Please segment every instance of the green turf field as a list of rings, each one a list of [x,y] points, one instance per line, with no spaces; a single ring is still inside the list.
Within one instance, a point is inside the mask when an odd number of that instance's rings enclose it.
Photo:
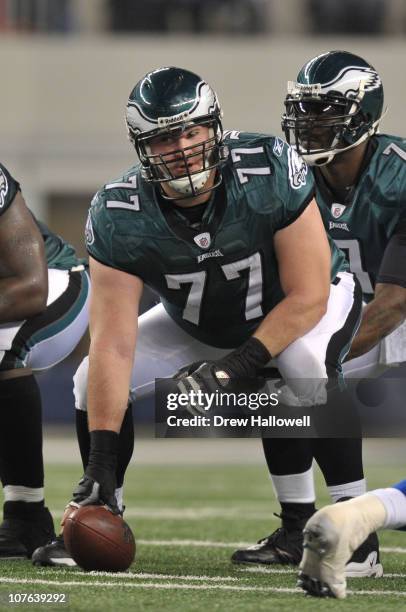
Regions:
[[[265,466],[189,466],[186,456],[183,465],[162,465],[131,467],[128,475],[125,500],[127,508],[125,517],[135,532],[137,546],[136,560],[129,573],[115,574],[86,573],[73,568],[66,570],[33,568],[29,562],[2,562],[0,570],[0,610],[11,609],[6,602],[9,593],[67,593],[69,605],[41,604],[35,607],[33,603],[17,606],[24,609],[187,611],[228,610],[246,611],[269,610],[303,611],[310,610],[406,610],[406,533],[386,532],[381,535],[382,557],[386,577],[379,579],[349,579],[350,597],[342,602],[309,598],[296,588],[296,573],[292,569],[280,566],[272,570],[233,566],[228,559],[237,544],[251,543],[272,531],[279,522],[272,514],[276,509]],[[47,487],[48,505],[59,515],[71,488],[80,475],[80,467],[52,464],[47,466]],[[369,466],[369,489],[391,483],[404,476],[402,469],[389,465]],[[319,487],[321,501],[328,502],[323,488]]]

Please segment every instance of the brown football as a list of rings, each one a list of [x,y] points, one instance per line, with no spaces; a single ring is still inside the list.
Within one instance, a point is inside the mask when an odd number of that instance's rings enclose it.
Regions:
[[[135,558],[135,542],[133,534],[130,528],[121,516],[115,515],[103,506],[90,505],[81,507],[71,513],[65,520],[63,534],[66,548],[76,563],[84,570],[93,570],[117,572],[127,570]]]

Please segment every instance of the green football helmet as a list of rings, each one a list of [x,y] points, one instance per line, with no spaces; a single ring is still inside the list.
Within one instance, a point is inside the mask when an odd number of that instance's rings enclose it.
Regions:
[[[373,135],[377,130],[383,115],[384,94],[381,80],[375,69],[360,57],[345,51],[331,51],[315,57],[306,63],[300,71],[296,82],[288,82],[288,91],[285,101],[285,112],[282,118],[282,128],[288,143],[292,144],[309,165],[324,165],[330,163],[335,156],[358,145]]]
[[[158,184],[167,183],[179,194],[175,198],[169,197],[161,187],[161,194],[168,199],[176,199],[189,197],[209,191],[221,183],[221,172],[217,173],[214,183],[210,188],[206,186],[211,170],[218,167],[227,156],[227,149],[223,145],[223,131],[221,121],[221,110],[216,94],[207,82],[195,74],[187,70],[174,67],[164,67],[148,73],[138,82],[130,94],[126,110],[126,120],[129,138],[136,150],[143,168],[143,175],[146,180]],[[208,138],[199,144],[172,151],[167,154],[153,154],[150,145],[152,139],[166,135],[175,138],[190,128],[197,125],[208,127]],[[183,159],[184,173],[179,174],[179,166],[175,177],[172,170],[174,157]],[[201,156],[202,162],[198,170],[189,171],[188,160],[196,159],[196,156]]]

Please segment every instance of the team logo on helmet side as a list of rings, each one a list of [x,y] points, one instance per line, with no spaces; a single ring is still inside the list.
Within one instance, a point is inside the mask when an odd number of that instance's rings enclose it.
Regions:
[[[370,67],[358,66],[349,66],[344,68],[338,73],[334,79],[326,83],[322,83],[321,86],[322,90],[331,90],[335,84],[340,83],[339,89],[346,97],[353,92],[356,94],[358,90],[355,90],[351,87],[344,89],[345,83],[353,83],[362,80],[362,87],[364,91],[370,91],[379,88],[382,84],[380,77],[375,70]]]
[[[1,208],[5,205],[5,201],[8,191],[8,183],[6,175],[5,175],[1,169],[0,170],[0,208]]]

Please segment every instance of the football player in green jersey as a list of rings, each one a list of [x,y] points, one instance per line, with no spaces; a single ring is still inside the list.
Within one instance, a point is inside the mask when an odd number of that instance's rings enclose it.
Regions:
[[[342,368],[346,375],[358,378],[377,375],[389,366],[406,361],[406,327],[403,323],[406,315],[406,144],[402,138],[376,133],[384,112],[384,98],[382,82],[376,70],[362,58],[346,51],[330,51],[308,61],[300,71],[295,82],[289,82],[282,124],[287,139],[311,167],[316,186],[316,197],[326,229],[335,242],[347,255],[351,270],[356,274],[362,287],[365,306],[361,325]],[[241,558],[249,557],[252,561],[267,563],[274,553],[265,538],[256,551],[241,552]],[[333,501],[364,493],[366,484],[362,482],[359,487],[349,491],[338,486],[329,487]],[[275,483],[279,499],[285,499],[284,481]],[[267,456],[271,454],[272,441],[264,440],[264,449]],[[374,393],[378,389],[374,380]]]
[[[379,124],[384,114],[384,94],[380,76],[370,64],[360,57],[344,51],[331,51],[309,60],[300,71],[296,82],[289,83],[283,126],[286,136],[311,166],[316,183],[316,197],[326,228],[338,246],[346,252],[352,271],[356,273],[362,287],[365,305],[361,326],[342,369],[350,376],[375,375],[386,368],[406,361],[406,186],[406,141],[400,137],[378,133]],[[310,579],[303,582],[309,591],[317,591],[317,575],[311,575],[316,567],[309,562],[310,554],[303,561],[303,571]],[[359,539],[346,530],[341,544],[358,545]],[[356,502],[348,508],[357,509]],[[341,514],[338,508],[330,512]]]
[[[42,428],[40,391],[34,373],[51,367],[66,357],[78,343],[87,327],[87,302],[89,291],[89,281],[82,261],[78,260],[72,247],[35,219],[25,204],[19,185],[0,163],[0,450],[0,474],[4,495],[4,520],[0,525],[0,561],[4,559],[30,557],[34,549],[46,543],[54,534],[53,520],[44,503],[44,473],[42,453]]]
[[[363,312],[362,324],[347,357],[346,371],[358,370],[361,364],[370,373],[369,363],[385,366],[406,361],[406,327],[402,325],[406,316],[406,141],[400,137],[377,133],[380,122],[385,112],[383,86],[379,75],[371,65],[360,57],[344,51],[332,51],[309,60],[300,71],[296,83],[289,83],[283,125],[286,135],[313,170],[316,183],[316,197],[327,230],[338,246],[346,252],[351,269],[360,281],[366,306]],[[362,361],[351,361],[363,354]]]
[[[196,387],[204,386],[204,375],[217,389],[228,379],[251,378],[273,358],[283,377],[326,380],[328,376],[338,376],[360,315],[357,286],[353,275],[346,271],[343,255],[328,241],[313,194],[314,184],[305,164],[283,140],[262,135],[223,131],[217,95],[203,79],[186,70],[170,67],[149,72],[131,92],[127,108],[127,126],[141,162],[101,189],[92,202],[86,229],[92,279],[90,359],[85,359],[75,376],[76,406],[90,428],[90,456],[85,462],[85,475],[74,494],[73,504],[107,503],[115,513],[121,510],[121,491],[115,491],[117,469],[124,469],[119,440],[129,387],[135,389],[138,396],[153,389],[154,378],[170,376],[185,365],[181,381]],[[290,440],[276,441],[292,466],[306,458],[308,471],[317,445],[335,447],[335,457],[348,456],[348,466],[342,462],[341,484],[362,479],[362,461],[356,440]],[[159,294],[162,303],[140,317],[137,325],[138,303],[145,283]],[[53,560],[66,555],[58,541],[44,548],[38,562],[51,565]],[[305,504],[305,510],[300,516],[301,526],[314,509],[314,504]],[[292,483],[296,498],[301,502],[304,489]],[[301,560],[300,543],[295,556]]]

